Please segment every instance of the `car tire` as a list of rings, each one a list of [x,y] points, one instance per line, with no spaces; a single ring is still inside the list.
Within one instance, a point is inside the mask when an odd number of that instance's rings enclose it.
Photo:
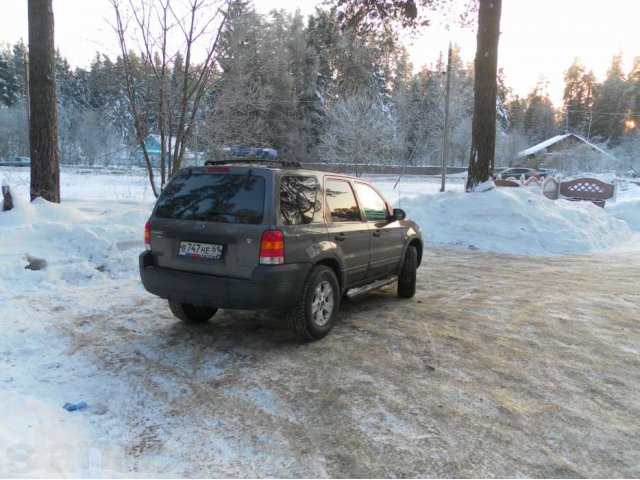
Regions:
[[[411,298],[415,295],[418,258],[417,254],[417,250],[415,246],[410,245],[407,249],[403,263],[399,275],[398,282],[397,295],[402,298]]]
[[[341,295],[338,281],[334,272],[331,268],[321,265],[313,268],[308,277],[300,293],[295,306],[287,314],[289,325],[298,337],[305,340],[317,340],[327,335],[333,327],[338,313]]]
[[[189,323],[203,323],[208,321],[214,316],[218,309],[213,307],[197,306],[187,303],[183,303],[175,301],[169,300],[169,307],[173,315],[184,322]]]

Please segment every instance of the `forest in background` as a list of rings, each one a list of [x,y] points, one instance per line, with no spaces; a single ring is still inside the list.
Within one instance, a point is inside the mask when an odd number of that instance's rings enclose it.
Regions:
[[[338,163],[413,165],[437,165],[441,162],[444,128],[445,55],[431,68],[414,72],[405,49],[391,38],[381,38],[379,33],[346,34],[333,14],[319,9],[308,17],[276,10],[265,16],[256,13],[249,2],[239,1],[233,3],[218,45],[216,69],[208,82],[188,144],[190,150],[208,155],[220,146],[261,146],[275,148],[282,157],[304,162],[319,161]],[[510,166],[519,151],[560,133],[575,133],[611,152],[620,162],[607,168],[623,170],[633,166],[639,170],[640,136],[636,127],[640,122],[640,58],[636,58],[630,72],[623,72],[620,55],[615,55],[605,79],[599,82],[578,58],[565,73],[564,103],[557,111],[550,100],[543,80],[525,98],[514,94],[500,73],[498,80],[498,122],[496,166]],[[63,164],[82,165],[131,164],[137,144],[126,89],[123,62],[98,52],[89,68],[72,68],[61,52],[56,53],[60,157]],[[26,46],[21,42],[0,49],[0,159],[29,153],[25,79]],[[470,148],[473,101],[473,65],[462,62],[459,48],[454,45],[452,60],[450,166],[466,166]],[[151,66],[142,53],[131,51],[130,56],[146,131],[158,133],[154,107],[159,86],[152,81]],[[172,57],[170,83],[179,84],[184,59],[179,54]]]

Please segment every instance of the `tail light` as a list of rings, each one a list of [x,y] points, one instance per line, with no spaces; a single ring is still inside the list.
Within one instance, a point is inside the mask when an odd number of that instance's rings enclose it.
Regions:
[[[259,263],[265,265],[277,265],[284,264],[284,250],[283,233],[278,230],[268,230],[263,233],[260,248]]]
[[[148,220],[145,225],[144,236],[145,249],[150,250],[150,223]]]

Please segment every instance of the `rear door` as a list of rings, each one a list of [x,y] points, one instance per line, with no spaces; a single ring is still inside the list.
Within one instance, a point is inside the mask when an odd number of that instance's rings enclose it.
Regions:
[[[354,192],[349,181],[344,179],[330,177],[325,179],[324,187],[325,193],[327,227],[330,241],[334,243],[336,248],[343,260],[345,266],[347,286],[352,285],[366,278],[369,264],[369,250],[370,236],[367,224],[363,221]]]
[[[370,185],[356,180],[354,185],[370,233],[369,277],[375,277],[389,275],[395,272],[396,268],[399,264],[403,251],[402,227],[398,221],[389,221],[391,210],[384,198]]]
[[[265,195],[274,180],[266,171],[235,167],[205,167],[201,169],[184,169],[166,186],[157,202],[151,221],[151,250],[156,258],[157,266],[183,271],[238,278],[250,278],[253,270],[258,263],[260,243],[267,219],[272,213],[270,203],[265,201]]]
[[[313,263],[326,246],[328,239],[327,227],[322,214],[320,184],[316,176],[311,174],[286,172],[280,178],[279,199],[279,225],[285,236],[285,263]]]

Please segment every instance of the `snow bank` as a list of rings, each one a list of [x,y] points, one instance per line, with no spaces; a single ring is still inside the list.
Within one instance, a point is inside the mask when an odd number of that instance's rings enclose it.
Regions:
[[[552,201],[527,188],[502,188],[480,193],[447,192],[434,195],[424,195],[402,200],[402,206],[407,212],[408,216],[422,227],[425,242],[452,245],[500,253],[539,255],[582,254],[606,249],[630,238],[631,230],[627,223],[608,214],[605,210],[587,202]]]
[[[606,204],[606,211],[613,216],[623,220],[628,223],[631,228],[635,231],[640,231],[640,199],[636,198],[631,200],[621,201]]]
[[[627,222],[634,231],[640,232],[640,185],[632,182],[620,182],[617,194],[617,200],[614,202],[607,202],[604,209],[611,215]]]
[[[137,239],[142,240],[142,229],[149,210],[138,202],[121,202],[115,212],[99,204],[93,208],[87,207],[87,212],[66,204],[54,204],[38,198],[30,203],[26,199],[16,196],[13,210],[0,214],[0,287],[5,288],[10,285],[15,289],[25,288],[29,291],[40,289],[50,289],[64,284],[75,285],[101,281],[105,275],[114,276],[122,275],[131,269],[130,260],[123,255],[119,246],[122,242],[130,242]],[[36,264],[36,270],[25,269],[30,264]]]
[[[78,210],[63,204],[57,204],[49,202],[41,198],[36,198],[33,202],[29,202],[19,196],[13,200],[15,205],[13,209],[4,213],[0,218],[0,225],[4,227],[22,225],[41,221],[54,222],[75,222],[88,221],[89,217]]]

